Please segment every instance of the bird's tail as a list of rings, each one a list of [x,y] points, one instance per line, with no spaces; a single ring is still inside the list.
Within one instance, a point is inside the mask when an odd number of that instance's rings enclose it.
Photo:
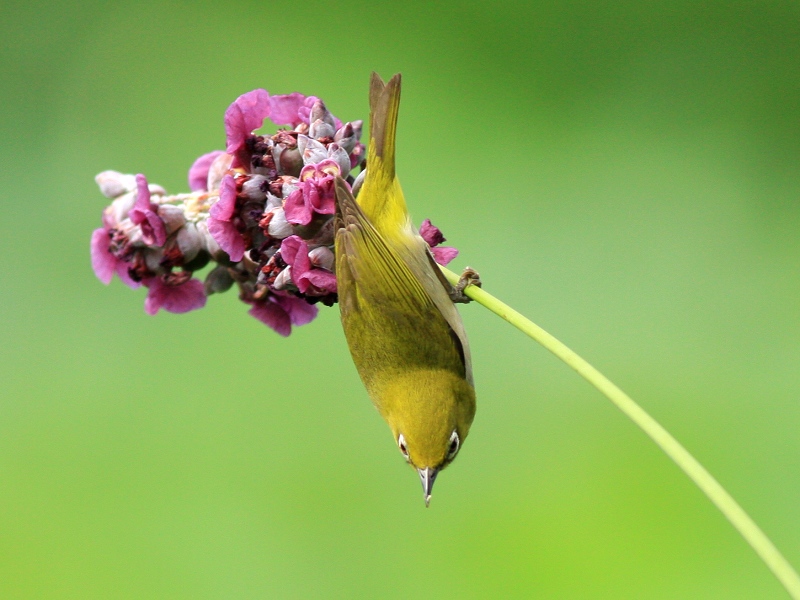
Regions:
[[[395,144],[397,121],[401,88],[401,74],[395,74],[386,84],[377,73],[373,72],[371,77],[370,94],[370,142],[367,160],[367,166],[375,165],[381,173],[390,179],[394,178],[395,172]]]
[[[395,175],[395,146],[397,122],[401,87],[401,74],[396,74],[386,84],[377,73],[372,73],[370,90],[370,137],[367,158],[367,171],[364,183],[358,197],[358,202],[365,214],[377,229],[385,235],[391,237],[403,229],[408,220],[408,213],[402,192]]]

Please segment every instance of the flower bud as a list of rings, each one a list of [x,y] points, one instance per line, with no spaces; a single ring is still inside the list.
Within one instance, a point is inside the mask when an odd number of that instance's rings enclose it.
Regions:
[[[362,170],[356,178],[352,186],[353,197],[357,196],[364,181],[366,173],[366,169]]]
[[[113,199],[126,193],[137,189],[136,181],[134,175],[124,174],[112,170],[108,170],[100,173],[94,178],[100,189],[101,193],[108,198]]]
[[[316,139],[321,139],[326,137],[330,138],[335,134],[335,130],[333,126],[319,119],[317,119],[310,124],[309,131],[309,136]]]
[[[162,196],[166,195],[166,190],[161,186],[157,184],[148,184],[148,189],[151,195],[158,195]]]
[[[313,123],[318,120],[319,120],[335,128],[335,121],[333,116],[321,100],[317,99],[312,106],[309,118],[309,123]]]
[[[196,223],[196,227],[205,247],[209,254],[215,257],[218,256],[221,251],[220,247],[209,231],[207,220],[202,220]]]
[[[273,209],[282,207],[282,200],[278,197],[272,194],[273,193],[268,193],[265,207],[265,211],[269,211]]]
[[[293,227],[287,222],[284,209],[282,208],[276,208],[271,211],[273,216],[268,226],[268,232],[271,237],[278,239],[282,239],[293,234]]]
[[[334,134],[334,141],[349,154],[354,148],[358,140],[354,133],[353,127],[351,123],[347,123]]]
[[[336,143],[331,143],[328,147],[328,152],[329,158],[335,161],[339,166],[340,174],[342,178],[346,177],[349,172],[351,167],[349,154]]]
[[[266,195],[264,190],[267,180],[263,175],[254,175],[242,185],[242,192],[249,200],[260,201],[265,199]]]
[[[206,295],[210,295],[216,293],[221,293],[227,291],[232,287],[234,280],[226,266],[219,265],[208,273],[204,282],[204,287]]]
[[[293,177],[289,178],[288,177],[283,179],[280,190],[281,190],[281,196],[286,199],[290,194],[298,188],[299,182],[297,178]]]
[[[159,205],[157,213],[164,223],[166,235],[169,235],[183,226],[186,221],[184,215],[184,211],[182,207],[168,204]]]
[[[136,191],[129,191],[115,198],[112,202],[110,206],[105,209],[103,218],[103,222],[107,227],[112,228],[116,226],[128,217],[128,213],[132,209],[136,202]]]
[[[304,165],[315,164],[325,159],[328,155],[326,147],[323,144],[316,140],[304,135],[298,135],[298,147],[301,153]]]
[[[351,168],[354,168],[364,162],[365,147],[362,143],[357,143],[350,155],[351,164]]]
[[[291,266],[287,266],[278,274],[275,280],[271,286],[275,289],[280,290],[293,285],[291,274]]]
[[[191,222],[187,222],[183,227],[178,230],[176,237],[176,241],[186,263],[192,261],[197,255],[200,250],[204,248],[204,243],[202,237],[195,224]]]
[[[219,190],[222,179],[231,167],[233,156],[226,153],[222,153],[214,160],[210,166],[208,176],[208,185],[207,189],[210,191]]]
[[[279,170],[279,172],[283,174],[296,176],[299,172],[303,165],[301,153],[296,144],[292,148],[282,143],[278,143],[273,149],[273,156],[275,163]]]
[[[308,256],[310,261],[313,266],[322,268],[333,272],[334,264],[334,254],[327,246],[320,246],[309,251]]]

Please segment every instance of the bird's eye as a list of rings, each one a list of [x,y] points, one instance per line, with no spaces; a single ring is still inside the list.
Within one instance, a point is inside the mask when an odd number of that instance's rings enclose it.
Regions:
[[[399,449],[405,458],[408,459],[409,455],[406,443],[404,436],[400,434],[397,441]]]
[[[447,460],[452,460],[458,452],[460,445],[460,439],[456,430],[455,429],[451,435],[448,449]]]

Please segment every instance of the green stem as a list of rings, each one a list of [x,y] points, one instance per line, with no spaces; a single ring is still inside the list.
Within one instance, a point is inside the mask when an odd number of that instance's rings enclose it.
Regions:
[[[560,341],[519,313],[480,288],[469,285],[464,291],[465,295],[487,308],[536,341],[573,369],[603,394],[652,439],[702,491],[740,533],[771,570],[793,599],[800,600],[800,577],[771,541],[735,500],[697,460],[664,428],[625,393],[586,361]],[[445,277],[455,286],[460,276],[442,267]]]

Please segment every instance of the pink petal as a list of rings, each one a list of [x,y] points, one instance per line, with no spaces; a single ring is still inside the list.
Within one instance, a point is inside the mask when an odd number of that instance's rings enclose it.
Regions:
[[[208,176],[211,165],[217,157],[224,153],[223,151],[214,151],[205,154],[196,159],[192,165],[188,173],[188,178],[190,190],[195,191],[204,191],[208,190]]]
[[[122,261],[118,261],[116,266],[116,270],[117,274],[124,284],[130,288],[135,289],[141,286],[141,282],[135,280],[130,276],[129,267],[129,263]]]
[[[289,313],[280,305],[270,301],[254,303],[248,313],[277,332],[280,335],[286,337],[290,335],[292,321]]]
[[[293,325],[300,326],[308,323],[315,319],[319,311],[317,306],[310,304],[304,300],[295,296],[272,296],[275,300],[289,315]]]
[[[430,219],[425,219],[421,225],[419,231],[420,236],[432,247],[442,243],[446,240],[440,230],[436,227],[432,225]]]
[[[320,99],[315,96],[307,96],[302,105],[298,109],[298,117],[302,123],[310,124],[310,114],[313,107],[316,102]],[[338,118],[333,115],[330,115],[333,117],[335,125],[334,125],[337,130],[342,127],[342,123]]]
[[[320,180],[311,180],[303,182],[303,186],[304,193],[308,193],[306,201],[317,214],[335,214],[335,196],[334,177],[328,176]]]
[[[129,217],[134,224],[141,226],[144,242],[148,245],[162,247],[166,240],[166,232],[164,224],[160,217],[153,211],[158,208],[151,201],[151,195],[146,177],[141,174],[136,174],[137,192],[137,198],[133,208],[129,211]]]
[[[302,188],[298,188],[291,192],[284,204],[284,214],[287,222],[294,224],[305,225],[310,223],[313,215],[312,210],[305,200],[305,195]]]
[[[270,96],[270,118],[277,126],[286,125],[295,127],[304,121],[299,114],[300,107],[303,107],[307,97],[297,92],[291,94]],[[307,114],[305,122],[307,123]]]
[[[281,256],[286,263],[291,265],[295,262],[298,252],[304,253],[307,258],[308,253],[307,244],[303,239],[296,235],[287,236],[282,242],[280,248]]]
[[[164,223],[160,217],[154,211],[148,210],[143,212],[144,219],[139,222],[142,232],[142,239],[148,246],[162,247],[166,241],[166,231]],[[132,215],[131,220],[135,223],[138,221]]]
[[[439,264],[445,266],[455,258],[459,252],[456,248],[448,247],[436,247],[430,248],[435,260]]]
[[[337,293],[337,283],[336,276],[329,271],[317,268],[313,268],[302,276],[303,285],[297,285],[301,292],[306,293],[309,291],[307,283],[312,285],[316,291],[323,293]],[[294,276],[294,267],[291,274]]]
[[[142,211],[151,210],[151,195],[146,177],[142,174],[136,174],[137,194],[137,199],[134,208]]]
[[[164,283],[161,278],[155,278],[146,283],[149,287],[148,293],[145,303],[145,312],[150,315],[155,315],[160,308],[173,313],[183,313],[204,307],[207,299],[204,290],[204,285],[200,280],[193,278],[180,285],[175,286]]]
[[[91,249],[91,263],[96,276],[102,282],[108,286],[117,268],[117,259],[109,251],[110,238],[108,232],[105,228],[97,228],[92,234],[90,247]]]
[[[235,157],[233,166],[248,166],[243,164],[245,157],[244,148],[245,142],[252,132],[262,126],[264,119],[270,116],[269,93],[262,89],[257,89],[240,96],[229,107],[226,111],[224,119],[227,143],[227,152]]]
[[[243,238],[234,225],[228,221],[223,221],[210,217],[207,222],[208,231],[223,251],[229,255],[231,261],[238,262],[242,260],[245,249],[245,243]]]
[[[219,221],[229,221],[233,215],[235,210],[237,196],[236,185],[234,177],[230,175],[226,175],[222,180],[220,187],[220,191],[219,200],[212,205],[209,211],[210,216]]]
[[[308,247],[306,242],[296,235],[293,235],[286,238],[282,241],[280,250],[282,259],[292,267],[291,275],[295,284],[300,288],[302,276],[309,271],[311,267],[310,260],[308,256]]]

